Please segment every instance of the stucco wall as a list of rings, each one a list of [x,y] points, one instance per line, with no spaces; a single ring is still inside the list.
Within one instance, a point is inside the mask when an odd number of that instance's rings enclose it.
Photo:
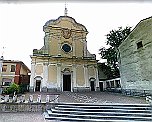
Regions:
[[[51,66],[50,64],[49,69],[48,74],[49,72],[48,77],[49,77],[48,80],[49,83],[54,83],[52,84],[57,83],[57,68],[54,64],[54,67],[53,65]]]
[[[26,69],[21,65],[20,74],[27,75],[28,75],[28,73]]]
[[[126,40],[121,44],[119,48],[120,52],[120,66],[121,80],[123,89],[129,89],[148,90],[152,90],[152,18],[148,18],[150,19],[143,20],[139,23]],[[142,41],[143,47],[137,49],[137,43]]]
[[[77,86],[84,86],[85,85],[84,74],[84,69],[82,65],[78,65],[76,71],[76,76]]]
[[[37,64],[36,67],[36,75],[41,75],[43,72],[43,65],[39,64]]]
[[[95,68],[93,66],[89,66],[91,67],[88,67],[88,70],[89,78],[93,77],[96,78],[95,73],[96,75]]]
[[[77,41],[75,42],[76,50],[76,56],[78,57],[82,57],[83,55],[83,48],[84,46],[82,42],[81,41]]]
[[[53,56],[59,55],[58,54],[58,48],[59,50],[58,45],[58,41],[55,39],[50,39],[49,42],[49,54]]]

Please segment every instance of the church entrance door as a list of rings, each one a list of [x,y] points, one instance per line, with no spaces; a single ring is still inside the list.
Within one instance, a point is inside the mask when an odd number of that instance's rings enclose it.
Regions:
[[[35,91],[40,91],[41,80],[36,80],[36,86]]]
[[[95,91],[95,86],[94,81],[90,81],[91,87],[91,91]]]
[[[66,75],[68,74],[64,74],[63,77],[63,91],[71,91],[71,75],[70,74]]]
[[[99,85],[100,91],[103,91],[103,82],[99,82]]]

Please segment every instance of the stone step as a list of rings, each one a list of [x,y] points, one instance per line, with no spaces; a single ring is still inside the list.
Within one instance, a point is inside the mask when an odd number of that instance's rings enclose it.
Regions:
[[[149,112],[145,113],[141,113],[129,112],[125,112],[119,111],[115,112],[117,111],[109,112],[110,111],[104,112],[96,112],[88,111],[90,112],[86,111],[62,111],[54,109],[50,110],[48,110],[49,112],[47,113],[51,115],[53,113],[58,113],[63,114],[61,113],[71,114],[72,113],[77,115],[81,114],[86,115],[91,115],[89,116],[94,115],[102,115],[102,116],[106,115],[117,116],[117,115],[124,116],[139,116],[152,117],[152,114]]]
[[[107,108],[113,108],[111,109],[116,108],[114,109],[120,108],[135,109],[152,109],[152,107],[151,106],[146,104],[144,105],[137,105],[139,106],[135,105],[137,106],[129,105],[124,105],[126,104],[122,105],[88,105],[90,104],[86,105],[87,104],[81,105],[83,104],[79,105],[71,105],[63,104],[59,104],[55,106],[57,107],[61,107],[65,108],[63,107],[70,108],[95,108],[100,109],[98,108],[102,109]]]
[[[79,108],[66,108],[54,107],[56,108],[51,110],[67,111],[80,111],[95,112],[109,112],[107,111],[112,112],[124,112],[129,113],[127,112],[134,113],[136,112],[141,113],[148,113],[152,110],[139,110],[141,109],[138,110],[134,109],[136,110],[132,109],[124,109],[120,108],[114,109],[116,108],[112,109],[105,109],[107,108],[103,109],[93,109],[87,108],[83,109]]]
[[[47,110],[46,113],[45,118],[51,120],[70,121],[93,121],[91,122],[98,121],[109,121],[113,122],[118,121],[116,122],[123,121],[131,121],[129,122],[136,121],[141,121],[152,122],[152,108],[150,105],[146,104],[131,105],[129,104],[108,104],[110,105],[105,104],[101,105],[97,104],[72,103],[66,104],[68,103],[62,103],[64,104],[58,103],[60,104],[56,104],[55,107],[50,110]]]
[[[55,105],[59,105],[63,106],[61,105],[67,106],[71,106],[69,105],[74,106],[138,106],[136,107],[142,106],[140,107],[147,106],[151,106],[148,104],[128,104],[116,103],[112,103],[100,104],[102,103],[98,104],[98,103],[93,104],[89,103],[58,103]]]
[[[71,121],[72,120],[73,122],[73,120],[77,121],[75,120],[84,121],[97,121],[101,120],[99,121],[104,120],[128,120],[132,121],[130,120],[139,121],[152,121],[152,118],[150,117],[143,117],[127,116],[105,116],[91,115],[93,116],[88,115],[84,115],[80,114],[82,115],[68,114],[64,114],[52,113],[50,117],[50,115],[46,117],[45,115],[46,120],[47,119],[59,119]]]
[[[92,103],[94,104],[90,103],[73,103],[63,102],[59,102],[61,103],[56,103],[56,105],[80,105],[85,106],[83,105],[96,106],[102,106],[100,105],[105,106],[111,106],[109,105],[114,106],[149,106],[149,104],[145,103],[147,104],[134,104],[120,103]]]
[[[58,121],[64,121],[69,122],[73,121],[78,122],[76,121],[82,122],[86,121],[87,122],[128,122],[128,120],[111,120],[113,119],[109,120],[103,120],[99,119],[101,120],[95,119],[90,119],[92,120],[88,119],[78,118],[73,118],[61,117],[57,117],[49,116],[46,111],[45,113],[44,111],[43,116],[46,118],[44,119],[51,120],[58,120],[56,121],[60,120]],[[148,122],[152,122],[150,121],[145,121]]]

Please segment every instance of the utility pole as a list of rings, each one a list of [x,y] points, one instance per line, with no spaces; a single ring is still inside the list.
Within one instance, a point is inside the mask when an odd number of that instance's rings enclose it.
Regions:
[[[4,56],[4,48],[6,47],[3,47],[2,50],[2,54],[0,58],[0,95],[2,92],[2,70],[4,57],[3,54]]]

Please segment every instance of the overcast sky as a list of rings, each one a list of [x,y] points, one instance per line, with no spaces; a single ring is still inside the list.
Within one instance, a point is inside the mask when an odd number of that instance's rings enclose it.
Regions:
[[[32,55],[33,49],[40,49],[44,44],[44,37],[43,26],[48,20],[52,19],[56,19],[60,16],[64,16],[64,11],[65,3],[63,2],[22,2],[0,2],[0,54],[1,56],[4,50],[4,59],[9,60],[18,60],[22,61],[31,69],[31,62],[30,55]],[[69,2],[67,1],[68,15],[74,18],[78,23],[82,24],[86,27],[89,32],[87,36],[88,50],[92,53],[97,55],[97,59],[100,60],[100,56],[98,55],[99,51],[98,50],[103,46],[105,46],[106,37],[105,35],[109,33],[110,30],[114,29],[118,29],[121,25],[123,28],[127,26],[135,27],[141,20],[152,16],[152,2],[148,1],[142,2],[137,1],[133,2],[92,2]]]

